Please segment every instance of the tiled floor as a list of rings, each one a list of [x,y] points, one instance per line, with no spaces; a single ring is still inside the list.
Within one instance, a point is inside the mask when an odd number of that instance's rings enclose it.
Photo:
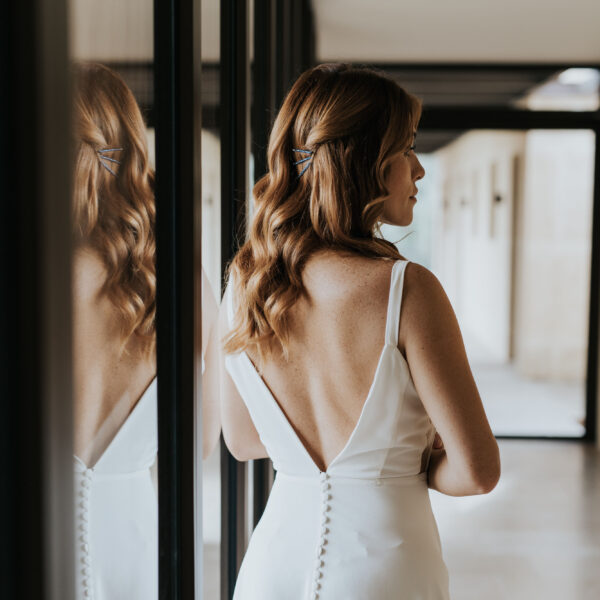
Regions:
[[[449,570],[452,600],[600,600],[600,451],[578,442],[500,440],[503,476],[493,493],[483,496],[454,498],[431,492],[432,505],[438,522],[444,555]],[[205,466],[205,523],[209,524],[209,538],[205,547],[205,600],[218,600],[218,547],[214,538],[218,531],[215,527],[219,506],[214,504],[215,488],[218,484],[218,463],[213,456]]]

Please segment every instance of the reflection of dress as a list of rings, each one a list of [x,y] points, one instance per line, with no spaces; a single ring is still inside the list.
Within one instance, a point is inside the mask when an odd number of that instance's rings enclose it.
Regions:
[[[157,457],[157,406],[156,379],[154,379],[93,468],[89,468],[75,456],[76,598],[83,600],[158,600],[158,508],[156,492],[152,482],[150,469]]]
[[[397,346],[399,320],[405,261],[397,261],[392,270],[385,341],[374,378],[359,419],[346,445],[323,473],[317,467],[245,352],[227,356],[226,365],[248,409],[262,441],[277,470],[276,479],[263,515],[253,534],[239,574],[234,596],[237,600],[448,600],[448,575],[442,558],[438,530],[431,510],[425,471],[435,432],[414,387],[407,364]],[[234,314],[231,292],[228,288],[227,299],[230,325]]]

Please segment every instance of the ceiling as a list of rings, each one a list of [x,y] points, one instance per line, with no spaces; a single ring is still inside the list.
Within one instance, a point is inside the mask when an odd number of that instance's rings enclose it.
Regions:
[[[452,121],[453,109],[476,111],[489,110],[496,115],[515,109],[596,110],[598,106],[598,71],[594,69],[591,85],[588,81],[578,84],[562,84],[559,76],[565,70],[555,65],[539,66],[515,65],[426,65],[401,66],[382,63],[381,67],[405,89],[421,99],[425,115],[437,109],[445,110],[444,120]],[[421,153],[434,152],[450,142],[463,133],[460,129],[442,131],[438,129],[426,129],[428,120],[424,118],[424,126],[420,129],[418,146]],[[544,103],[536,102],[544,94]]]
[[[399,0],[313,0],[316,28],[317,57],[319,61],[339,60],[365,62],[420,63],[424,62],[577,63],[600,63],[600,1],[596,0],[454,0],[414,0],[410,2]],[[70,0],[72,54],[78,58],[112,61],[152,60],[152,14],[153,0],[105,0],[95,3],[88,0]],[[219,55],[219,0],[201,0],[202,37],[201,41],[203,61],[216,61]]]
[[[513,107],[532,90],[549,81],[555,81],[563,65],[600,65],[600,0],[497,0],[423,0],[408,2],[397,0],[313,0],[318,62],[343,61],[380,65],[403,86],[422,99],[426,110],[438,107]],[[70,0],[71,50],[74,58],[100,60],[119,68],[144,108],[150,109],[153,99],[151,64],[152,58],[153,0],[104,0],[99,4],[86,0]],[[209,110],[205,122],[209,124],[218,110],[219,0],[201,0],[203,78],[202,105]],[[419,139],[420,151],[432,151],[442,146],[461,132],[423,132]]]
[[[399,0],[313,0],[316,25],[317,57],[319,61],[344,60],[344,61],[413,63],[418,62],[582,63],[600,63],[600,2],[596,0],[469,0],[414,0],[410,2]]]

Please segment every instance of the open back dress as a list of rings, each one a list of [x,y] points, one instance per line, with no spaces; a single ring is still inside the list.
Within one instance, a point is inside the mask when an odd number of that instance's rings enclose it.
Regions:
[[[443,560],[437,526],[431,509],[426,473],[435,430],[415,390],[407,362],[398,348],[398,334],[404,276],[407,261],[399,260],[392,267],[384,343],[374,377],[357,423],[345,446],[323,472],[318,468],[245,351],[226,356],[226,368],[235,383],[276,471],[275,481],[263,515],[253,533],[236,582],[234,600],[443,600],[449,599],[447,570]],[[230,285],[225,298],[230,326],[235,314]]]
[[[157,379],[154,378],[112,440],[94,465],[89,467],[78,457],[74,456],[76,558],[75,569],[75,599],[80,600],[158,600],[158,501],[151,470],[157,458]]]

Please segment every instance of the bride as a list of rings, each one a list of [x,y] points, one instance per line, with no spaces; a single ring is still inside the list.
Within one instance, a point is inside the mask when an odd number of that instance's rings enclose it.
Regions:
[[[418,182],[425,173],[414,151],[421,103],[379,71],[325,63],[302,74],[286,97],[271,133],[268,151],[269,172],[254,187],[255,208],[248,239],[230,264],[227,287],[219,315],[222,432],[228,448],[239,461],[270,456],[277,474],[264,514],[252,536],[237,581],[234,597],[239,600],[317,599],[438,600],[448,599],[448,578],[427,487],[453,496],[485,493],[493,489],[500,476],[499,453],[470,370],[457,320],[442,286],[429,270],[402,257],[395,246],[378,236],[378,224],[410,225],[417,202]]]
[[[118,74],[101,64],[74,65],[74,118],[75,160],[73,186],[74,261],[73,266],[75,512],[76,520],[76,598],[147,600],[158,597],[158,503],[153,475],[156,467],[157,446],[155,300],[154,174],[148,155],[145,124],[132,93]]]

